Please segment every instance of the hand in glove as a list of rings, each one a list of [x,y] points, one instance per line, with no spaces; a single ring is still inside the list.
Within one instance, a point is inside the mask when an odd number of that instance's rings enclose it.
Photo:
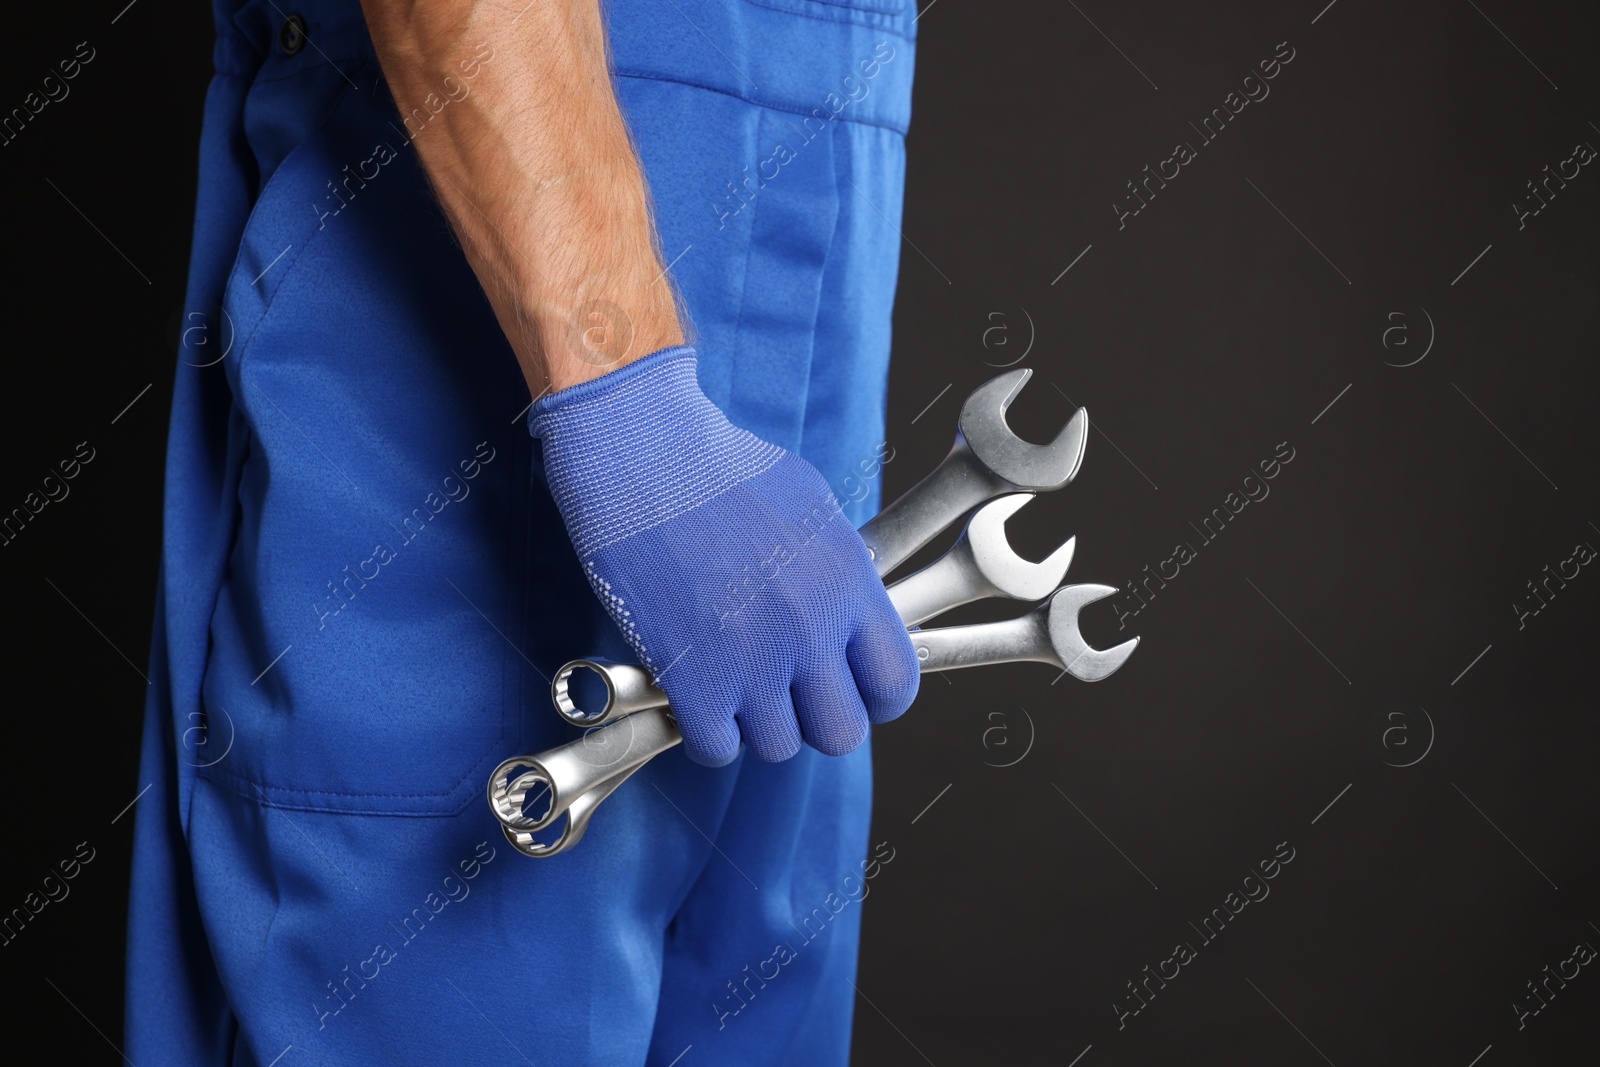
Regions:
[[[530,430],[541,440],[548,483],[592,588],[667,695],[691,759],[715,767],[736,759],[742,739],[761,760],[780,761],[797,754],[802,740],[830,755],[850,752],[866,738],[870,724],[888,721],[904,713],[916,695],[920,674],[913,647],[857,532],[845,518],[824,478],[807,462],[731,424],[697,386],[694,349],[680,345],[657,351],[606,375],[543,397],[529,413]]]

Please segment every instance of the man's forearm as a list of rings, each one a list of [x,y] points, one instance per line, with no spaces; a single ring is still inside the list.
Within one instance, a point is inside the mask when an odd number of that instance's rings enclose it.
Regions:
[[[414,142],[429,178],[536,396],[595,377],[644,354],[684,340],[673,291],[656,246],[649,196],[609,79],[605,34],[596,0],[510,0],[504,3],[440,0],[407,3],[361,0],[380,62],[402,115],[463,80],[461,62],[481,59],[480,46],[492,47],[493,63],[441,121]]]

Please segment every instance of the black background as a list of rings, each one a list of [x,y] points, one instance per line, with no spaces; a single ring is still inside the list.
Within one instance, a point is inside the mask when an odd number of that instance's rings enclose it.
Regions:
[[[1086,611],[1086,629],[1102,646],[1137,632],[1144,642],[1123,672],[1093,687],[1036,666],[931,678],[913,715],[878,732],[875,837],[897,848],[866,909],[855,1047],[859,1063],[1553,1064],[1592,1057],[1600,979],[1585,969],[1520,1031],[1513,1002],[1536,1007],[1524,984],[1599,938],[1593,605],[1600,583],[1585,566],[1536,616],[1526,584],[1600,538],[1593,425],[1598,177],[1587,166],[1520,230],[1512,204],[1581,142],[1598,145],[1594,6],[1493,2],[994,5],[938,0],[921,17],[885,488],[898,494],[942,456],[962,397],[1005,364],[1034,368],[1011,423],[1041,441],[1081,403],[1095,418],[1084,472],[1068,491],[1032,502],[1012,525],[1014,541],[1038,555],[1076,533],[1072,579],[1125,586],[1187,542],[1197,553],[1120,632],[1111,600]],[[166,415],[193,207],[195,152],[212,35],[205,9],[113,3],[11,9],[0,109],[9,110],[84,39],[97,57],[0,155],[5,211],[4,511],[87,439],[95,461],[0,554],[5,586],[8,828],[2,911],[11,909],[86,838],[96,858],[2,953],[13,1033],[45,1036],[61,1059],[113,1061],[119,1023],[131,818],[111,821],[138,792],[136,746],[156,571]],[[1201,146],[1196,125],[1286,40],[1295,57],[1213,142]],[[1285,841],[1295,858],[1213,943],[1192,930]],[[1286,442],[1295,457],[1213,542],[1192,529]],[[1120,228],[1113,204],[1182,139],[1198,156]],[[1139,1014],[1127,987],[1183,940],[1199,952]]]

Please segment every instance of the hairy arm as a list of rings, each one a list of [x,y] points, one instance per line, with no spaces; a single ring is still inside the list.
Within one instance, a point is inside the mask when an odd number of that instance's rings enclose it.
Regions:
[[[536,396],[589,380],[656,349],[684,341],[674,294],[656,246],[649,196],[610,79],[606,41],[598,0],[361,0],[382,69],[403,115],[462,82],[463,66],[493,55],[470,91],[414,140],[422,164]]]
[[[747,746],[760,760],[787,760],[806,742],[825,753],[844,754],[862,744],[872,724],[901,715],[915,697],[919,676],[916,654],[858,535],[841,513],[825,478],[808,463],[734,425],[698,387],[696,353],[684,342],[674,294],[656,247],[647,191],[611,83],[600,0],[362,0],[378,55],[403,115],[444,91],[452,107],[414,139],[421,161],[518,358],[533,394],[529,431],[540,440],[545,478],[590,583],[612,620],[669,696],[691,760],[725,766]],[[445,84],[482,42],[494,57],[463,98]],[[781,576],[732,604],[727,594],[784,552]]]

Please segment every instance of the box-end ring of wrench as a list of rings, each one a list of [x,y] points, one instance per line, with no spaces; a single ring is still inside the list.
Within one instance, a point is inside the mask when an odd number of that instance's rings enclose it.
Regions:
[[[516,849],[533,858],[553,855],[573,846],[582,836],[595,809],[635,771],[654,756],[675,746],[682,740],[667,708],[652,708],[587,732],[583,738],[534,757],[513,757],[497,767],[490,780],[490,798],[505,837]],[[539,818],[519,818],[509,825],[496,798],[498,785],[504,802],[520,815],[529,795],[549,794],[549,806]],[[558,837],[543,843],[533,836],[565,814],[566,820]]]
[[[534,757],[513,757],[497,767],[489,783],[489,801],[509,840],[528,856],[551,856],[577,842],[597,805],[648,760],[682,741],[668,708],[647,708],[589,731],[583,738]],[[1061,588],[1048,601],[1018,619],[916,631],[911,636],[923,671],[929,672],[1018,661],[1038,661],[1051,664],[1084,681],[1100,681],[1116,671],[1137,649],[1137,637],[1106,650],[1093,649],[1078,630],[1077,617],[1083,606],[1116,594],[1114,587],[1089,584]],[[567,823],[556,840],[542,845],[531,836],[567,814]],[[550,802],[538,816],[525,814],[526,797],[546,789]],[[604,678],[609,673],[644,673],[639,666],[592,662]],[[607,683],[621,689],[630,683],[612,678]]]
[[[1086,409],[1080,408],[1051,443],[1042,446],[1021,440],[1007,425],[1004,414],[1032,374],[1031,369],[1021,368],[1001,374],[978,387],[961,407],[954,446],[933,472],[863,525],[860,532],[880,577],[886,576],[973,507],[1008,493],[1053,491],[1062,488],[1076,476],[1082,464],[1089,425]]]

